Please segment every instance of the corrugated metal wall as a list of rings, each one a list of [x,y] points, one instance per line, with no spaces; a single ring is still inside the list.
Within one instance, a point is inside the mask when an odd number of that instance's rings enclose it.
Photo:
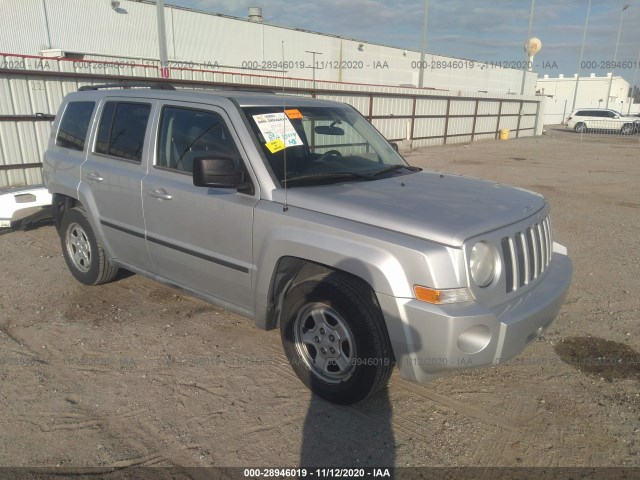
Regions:
[[[246,86],[268,88],[281,92],[283,81],[286,92],[349,103],[357,109],[391,141],[411,140],[412,147],[495,138],[499,129],[506,128],[514,131],[512,136],[530,136],[541,133],[542,122],[538,121],[542,114],[541,99],[536,97],[492,96],[486,94],[472,97],[443,95],[442,92],[379,86],[353,85],[319,81],[315,83],[309,80],[183,69],[173,71],[171,82],[178,88],[214,89]],[[86,68],[79,69],[72,61],[16,56],[0,56],[0,63],[24,62],[24,69],[0,69],[0,187],[38,184],[42,182],[40,162],[49,137],[51,119],[66,94],[77,90],[81,85],[157,79],[157,67],[129,66],[122,68],[112,64],[86,62],[92,73],[88,73]]]

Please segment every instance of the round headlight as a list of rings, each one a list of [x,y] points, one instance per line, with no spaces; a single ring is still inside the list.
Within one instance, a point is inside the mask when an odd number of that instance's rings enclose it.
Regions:
[[[470,259],[470,270],[473,281],[480,287],[486,287],[493,281],[496,273],[496,261],[497,253],[494,247],[486,242],[482,241],[475,244],[471,250]]]

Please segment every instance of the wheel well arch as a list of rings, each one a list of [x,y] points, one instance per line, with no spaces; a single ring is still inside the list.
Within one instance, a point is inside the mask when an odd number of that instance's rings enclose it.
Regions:
[[[78,199],[62,194],[58,194],[54,193],[52,196],[52,215],[54,220],[54,224],[57,230],[59,231],[63,215],[67,211],[77,206],[82,206],[82,203]]]
[[[310,260],[302,258],[290,256],[283,256],[278,261],[272,275],[268,293],[268,304],[266,323],[266,329],[272,329],[278,326],[283,303],[287,291],[294,285],[321,274],[332,273],[339,273],[350,277],[364,285],[370,289],[377,304],[377,299],[374,291],[371,285],[365,280],[345,270]]]

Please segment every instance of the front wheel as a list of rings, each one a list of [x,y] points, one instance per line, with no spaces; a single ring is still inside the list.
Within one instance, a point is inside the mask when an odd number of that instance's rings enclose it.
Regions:
[[[84,285],[96,285],[106,283],[114,279],[118,272],[118,268],[111,264],[97,238],[87,218],[85,211],[80,207],[75,207],[65,212],[62,218],[60,231],[61,243],[65,260],[70,271],[75,278]]]
[[[584,123],[577,123],[574,128],[575,132],[579,133],[583,133],[586,132],[586,127]]]
[[[284,350],[293,369],[304,384],[317,395],[329,401],[340,404],[352,404],[371,396],[385,386],[392,372],[394,361],[384,321],[373,292],[365,283],[344,274],[332,272],[305,280],[293,286],[286,295],[280,327]]]

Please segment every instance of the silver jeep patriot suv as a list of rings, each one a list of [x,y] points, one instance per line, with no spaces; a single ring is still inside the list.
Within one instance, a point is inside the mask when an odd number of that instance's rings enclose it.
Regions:
[[[44,162],[45,182],[54,199],[54,216],[66,262],[73,276],[84,285],[96,285],[111,281],[121,268],[150,277],[253,319],[260,329],[280,328],[284,350],[296,375],[316,394],[335,403],[354,403],[373,394],[386,384],[394,366],[409,381],[425,382],[461,368],[494,365],[514,357],[550,325],[563,304],[573,269],[564,247],[553,242],[548,203],[538,194],[488,181],[425,171],[407,164],[396,151],[354,108],[340,103],[291,96],[233,91],[195,92],[164,87],[124,89],[105,85],[81,88],[65,97],[54,123]]]

